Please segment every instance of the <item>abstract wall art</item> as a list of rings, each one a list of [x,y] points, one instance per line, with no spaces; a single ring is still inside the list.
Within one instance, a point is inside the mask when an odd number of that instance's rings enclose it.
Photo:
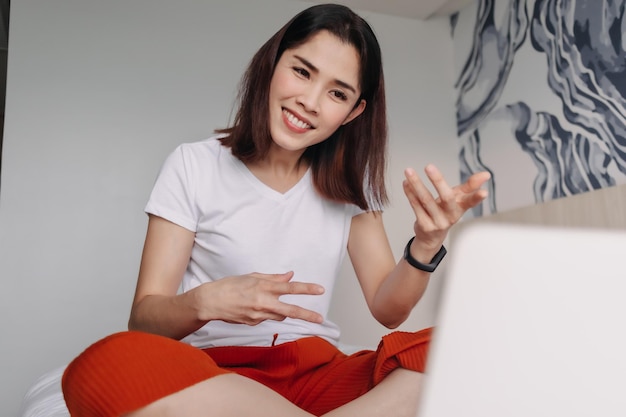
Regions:
[[[477,0],[476,3],[451,17],[451,30],[455,51],[455,82],[457,125],[460,148],[461,180],[478,171],[487,170],[493,175],[489,185],[490,196],[484,204],[474,210],[473,215],[479,216],[577,194],[626,182],[626,0]]]

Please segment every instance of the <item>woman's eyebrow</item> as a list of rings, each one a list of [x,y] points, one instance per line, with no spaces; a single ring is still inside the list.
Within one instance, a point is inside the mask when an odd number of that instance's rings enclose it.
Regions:
[[[319,73],[319,69],[309,61],[306,59],[298,55],[294,55],[294,57],[298,60],[312,72],[316,73],[317,74]],[[346,82],[335,78],[334,83],[348,90],[349,90],[355,94],[357,94],[356,90],[353,86]]]

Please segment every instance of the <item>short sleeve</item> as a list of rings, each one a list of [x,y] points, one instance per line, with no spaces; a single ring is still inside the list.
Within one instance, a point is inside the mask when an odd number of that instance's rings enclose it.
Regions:
[[[353,217],[360,214],[364,213],[365,211],[356,205],[352,204],[348,204],[347,207],[348,212],[350,217]]]
[[[198,223],[199,211],[195,199],[196,191],[195,170],[193,158],[185,149],[185,145],[180,145],[167,157],[159,172],[145,209],[146,213],[161,217],[196,233]]]

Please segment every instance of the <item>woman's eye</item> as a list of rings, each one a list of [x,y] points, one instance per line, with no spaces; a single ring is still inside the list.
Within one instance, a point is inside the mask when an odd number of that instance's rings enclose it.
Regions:
[[[332,92],[332,95],[336,98],[341,100],[344,101],[348,99],[347,95],[340,91],[336,90]]]
[[[309,73],[306,69],[299,67],[293,67],[294,72],[295,72],[299,75],[305,78],[309,78]]]

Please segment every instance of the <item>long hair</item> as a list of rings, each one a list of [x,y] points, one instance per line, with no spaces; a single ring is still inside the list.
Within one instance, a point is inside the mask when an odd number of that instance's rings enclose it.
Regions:
[[[299,13],[267,41],[255,54],[242,78],[238,96],[238,109],[232,127],[216,130],[227,135],[221,139],[223,145],[231,148],[233,155],[245,162],[253,162],[265,158],[272,143],[269,122],[269,90],[275,67],[285,50],[298,47],[306,42],[319,31],[325,30],[356,49],[360,58],[360,80],[361,95],[357,103],[362,99],[366,101],[365,111],[349,123],[342,126],[327,139],[306,149],[302,158],[311,164],[314,186],[321,195],[335,201],[354,204],[365,210],[382,208],[388,201],[384,178],[386,167],[387,145],[387,125],[384,80],[380,47],[373,31],[367,22],[347,7],[335,4],[324,4],[311,7]]]

